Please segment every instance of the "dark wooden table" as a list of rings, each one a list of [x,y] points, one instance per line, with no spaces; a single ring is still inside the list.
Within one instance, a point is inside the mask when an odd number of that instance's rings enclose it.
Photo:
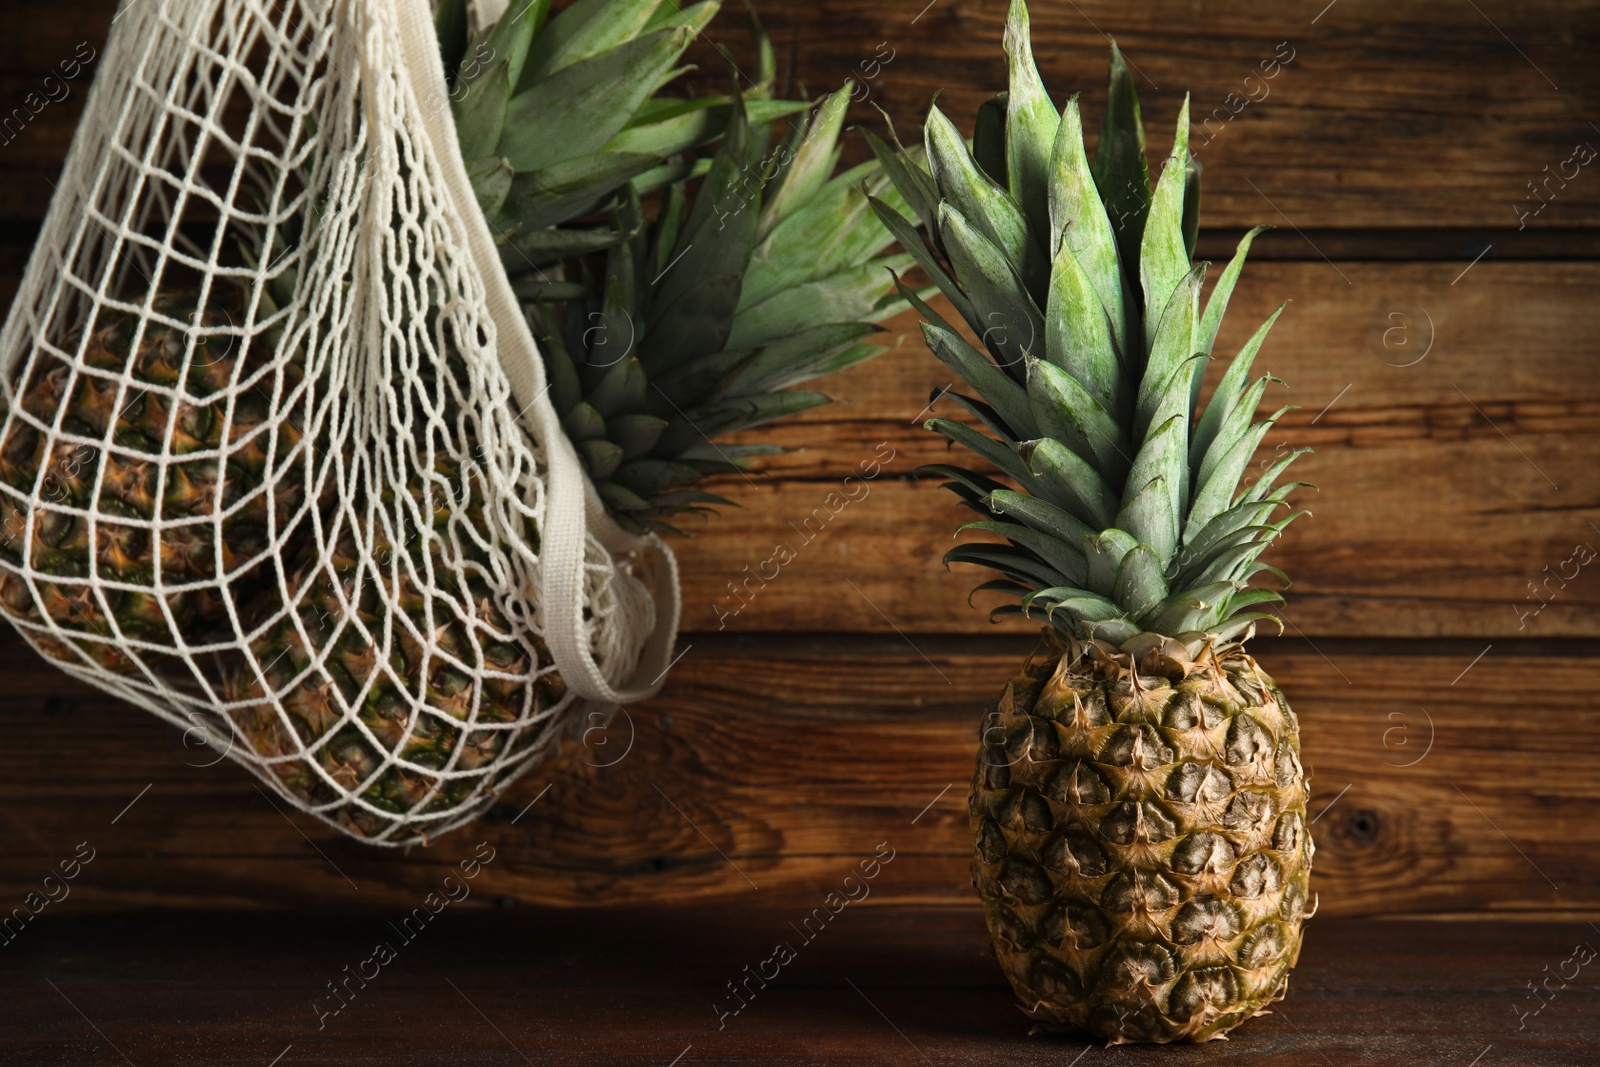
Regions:
[[[1103,1048],[1078,1036],[1031,1036],[999,974],[977,908],[848,907],[808,943],[791,927],[805,912],[727,906],[710,910],[446,909],[408,943],[391,927],[404,913],[306,917],[278,914],[160,913],[44,918],[0,952],[0,1064],[40,1067],[112,1064],[278,1067],[383,1065],[820,1064],[1099,1064],[1558,1067],[1600,1062],[1600,971],[1570,962],[1575,944],[1600,945],[1592,924],[1314,919],[1288,1001],[1224,1041],[1207,1046]],[[771,956],[776,942],[788,942],[798,953],[738,1014],[719,1019],[715,1005],[736,1006],[726,987]],[[362,967],[378,941],[393,946],[396,955],[336,1013],[326,984]],[[1537,1015],[1527,985],[1548,979],[1550,991]]]

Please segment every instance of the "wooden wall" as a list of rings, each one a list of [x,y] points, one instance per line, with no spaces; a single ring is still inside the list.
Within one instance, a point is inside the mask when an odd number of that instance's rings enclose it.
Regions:
[[[1136,65],[1153,149],[1163,149],[1185,89],[1198,116],[1227,114],[1263,61],[1292,55],[1259,100],[1195,133],[1206,170],[1203,255],[1223,259],[1245,227],[1273,223],[1238,291],[1220,349],[1229,350],[1280,300],[1292,300],[1259,364],[1285,380],[1279,402],[1299,404],[1262,450],[1312,445],[1300,475],[1320,486],[1275,559],[1294,576],[1287,637],[1258,639],[1255,654],[1281,681],[1301,716],[1315,792],[1316,888],[1328,914],[1600,914],[1600,699],[1600,566],[1548,586],[1540,612],[1528,589],[1600,532],[1600,160],[1554,180],[1580,144],[1600,151],[1600,3],[1551,1],[1353,0],[1224,4],[1038,0],[1034,49],[1057,96],[1082,90],[1088,115],[1100,112],[1108,32]],[[1033,643],[1025,626],[990,626],[965,600],[976,575],[939,566],[959,513],[941,490],[910,475],[943,448],[914,422],[930,394],[951,381],[900,318],[897,352],[828,384],[844,401],[772,435],[802,449],[719,487],[741,504],[678,545],[686,576],[686,650],[664,694],[521,783],[483,823],[408,854],[371,850],[275,809],[241,769],[185,747],[176,730],[56,675],[8,631],[1,637],[0,904],[23,895],[81,840],[99,851],[75,886],[73,907],[407,907],[481,836],[503,851],[483,898],[580,905],[761,894],[763,903],[812,903],[882,840],[903,856],[873,897],[904,902],[969,901],[963,799],[980,711]],[[759,5],[793,85],[815,93],[856,71],[904,131],[912,131],[933,92],[958,121],[1001,84],[1002,0],[866,4]],[[0,147],[0,290],[9,300],[73,131],[87,78]],[[102,0],[23,1],[0,13],[0,107],[12,107],[85,40],[99,47],[113,10]],[[795,529],[874,450],[894,450],[884,474],[805,545]],[[783,541],[798,557],[745,604],[728,591]],[[711,35],[740,57],[748,38],[731,6]],[[701,78],[721,68],[705,49]]]

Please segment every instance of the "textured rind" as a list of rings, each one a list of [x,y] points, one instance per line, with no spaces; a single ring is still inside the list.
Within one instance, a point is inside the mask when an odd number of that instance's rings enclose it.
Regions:
[[[228,620],[221,585],[240,585],[270,547],[269,530],[287,528],[303,500],[296,478],[281,475],[293,463],[300,434],[293,418],[275,423],[269,410],[273,381],[240,390],[238,381],[260,373],[269,351],[256,344],[242,357],[230,343],[221,355],[209,354],[205,335],[191,340],[189,332],[151,320],[140,334],[138,316],[108,312],[83,344],[76,363],[43,348],[16,386],[17,413],[0,398],[0,477],[11,490],[0,494],[0,609],[23,624],[43,653],[71,664],[88,658],[109,671],[140,677],[144,669],[112,638],[124,635],[162,645],[194,645],[227,636]],[[192,291],[160,293],[153,308],[168,318],[215,330],[239,319],[241,294],[228,289],[203,314]],[[285,394],[300,382],[300,366],[289,361],[280,372]],[[144,651],[143,668],[160,665],[171,657]],[[48,618],[67,637],[60,640],[37,629]],[[271,497],[260,490],[274,467],[279,471]],[[156,586],[187,588],[161,599]],[[71,336],[63,350],[79,351],[79,335]],[[95,577],[122,584],[90,588]],[[33,570],[37,595],[23,575]],[[223,510],[219,539],[214,514]]]
[[[973,871],[1001,966],[1027,1014],[1047,1028],[1088,1031],[1112,1043],[1216,1040],[1284,994],[1311,909],[1307,890],[1313,850],[1306,823],[1307,779],[1300,760],[1298,723],[1278,687],[1239,646],[1203,650],[1194,661],[1122,653],[1099,644],[1074,642],[1065,649],[1053,636],[1011,681],[981,726],[978,763],[969,800],[974,849]]]

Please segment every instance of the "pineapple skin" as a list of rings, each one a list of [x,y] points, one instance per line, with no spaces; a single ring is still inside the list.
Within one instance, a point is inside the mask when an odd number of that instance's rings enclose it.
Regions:
[[[465,581],[457,581],[450,544],[451,510],[437,495],[441,486],[466,486],[467,508],[460,521],[468,529],[483,528],[483,488],[443,459],[435,465],[432,496],[417,477],[408,486],[418,514],[432,517],[425,541],[436,588],[430,594],[425,576],[397,565],[407,554],[376,529],[365,552],[346,526],[324,560],[309,539],[286,568],[290,610],[275,589],[267,589],[245,613],[252,651],[261,669],[232,654],[223,675],[223,695],[241,706],[228,712],[238,731],[288,792],[356,837],[376,838],[407,818],[426,824],[429,814],[442,823],[487,779],[486,804],[500,779],[518,765],[493,763],[509,747],[512,754],[538,744],[551,724],[527,725],[525,720],[561,702],[566,689],[541,639],[512,625],[477,572],[489,562],[463,530]],[[469,599],[470,618],[458,614],[461,595]],[[379,812],[342,798],[355,793]],[[385,510],[394,508],[393,493],[383,494]],[[480,663],[487,676],[473,680]],[[532,641],[531,659],[522,642]]]
[[[35,625],[49,617],[63,630],[102,638],[70,643],[36,633],[32,640],[45,654],[70,664],[80,663],[80,653],[109,671],[138,676],[141,668],[110,639],[116,632],[160,644],[196,644],[226,636],[229,627],[220,584],[238,580],[247,563],[267,547],[270,517],[284,529],[303,499],[294,479],[284,479],[272,502],[259,489],[269,470],[272,433],[280,457],[301,439],[291,420],[272,428],[268,386],[236,394],[230,423],[227,392],[242,360],[234,348],[212,355],[201,341],[185,371],[188,332],[151,320],[136,344],[138,317],[114,313],[88,338],[76,376],[68,362],[42,353],[17,392],[17,407],[48,426],[60,415],[63,430],[113,446],[73,445],[16,418],[0,444],[0,480],[25,497],[44,470],[44,499],[28,535],[27,504],[9,493],[0,493],[0,578],[0,611]],[[170,318],[215,328],[237,320],[238,304],[232,295],[202,315],[191,291],[157,295],[153,306]],[[107,578],[139,588],[103,589],[110,614],[82,579]],[[169,620],[154,588],[158,557],[165,585],[191,584],[191,589],[166,595]],[[40,574],[37,599],[18,570],[27,564]],[[158,489],[158,460],[165,451],[173,458],[165,486]],[[220,542],[214,539],[213,514],[225,508]],[[286,367],[286,390],[299,382],[300,368]],[[265,356],[248,356],[243,373],[253,373]],[[158,537],[145,525],[153,519],[169,524]],[[101,515],[92,535],[84,510]],[[169,658],[146,652],[141,657],[150,665]],[[118,388],[118,375],[131,379],[125,392]],[[80,582],[51,582],[54,575]],[[0,399],[0,422],[8,412]]]
[[[1204,650],[1195,662],[1154,652],[1138,657],[1096,642],[1062,641],[1052,635],[1011,681],[980,727],[980,750],[969,800],[974,880],[1001,965],[1025,1012],[1045,1029],[1089,1032],[1112,1043],[1215,1040],[1283,996],[1302,942],[1313,848],[1306,822],[1308,780],[1300,760],[1299,724],[1279,688],[1239,646]]]

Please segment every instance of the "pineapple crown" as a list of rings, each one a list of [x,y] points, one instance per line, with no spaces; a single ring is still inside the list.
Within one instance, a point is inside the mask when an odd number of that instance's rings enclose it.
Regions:
[[[1004,33],[1010,88],[980,106],[970,147],[936,106],[924,127],[926,169],[905,148],[868,136],[872,149],[910,206],[916,221],[876,199],[872,207],[978,336],[980,349],[902,284],[901,292],[921,311],[926,344],[978,394],[954,397],[989,433],[951,419],[931,418],[925,426],[977,454],[1020,488],[952,464],[925,467],[983,518],[960,527],[999,536],[1005,543],[965,543],[949,551],[944,560],[989,566],[1004,576],[977,587],[1017,597],[994,614],[1028,616],[1040,610],[1062,634],[1123,644],[1141,633],[1237,638],[1270,614],[1248,609],[1283,597],[1248,584],[1263,571],[1288,579],[1258,558],[1300,512],[1273,517],[1299,483],[1274,485],[1304,449],[1292,450],[1250,486],[1240,482],[1266,431],[1289,409],[1254,419],[1270,375],[1250,379],[1252,363],[1281,306],[1240,350],[1202,410],[1199,400],[1206,363],[1256,229],[1245,235],[1202,309],[1201,290],[1208,264],[1191,264],[1198,220],[1199,168],[1188,152],[1188,100],[1182,107],[1170,156],[1153,184],[1145,161],[1143,129],[1132,76],[1113,42],[1108,106],[1093,162],[1087,156],[1076,96],[1059,114],[1046,93],[1032,56],[1026,5],[1012,0]]]
[[[771,44],[752,12],[757,77],[745,91],[679,98],[656,94],[687,69],[678,62],[721,5],[711,0],[681,10],[674,0],[578,0],[550,19],[550,0],[536,0],[469,40],[464,0],[442,0],[437,23],[461,148],[481,208],[498,236],[503,263],[542,346],[556,411],[610,514],[630,531],[672,530],[667,518],[729,501],[693,486],[707,476],[742,471],[748,457],[784,451],[769,445],[718,443],[713,438],[808,410],[832,398],[792,387],[876,355],[884,348],[860,342],[903,305],[888,270],[911,265],[909,256],[881,256],[893,239],[866,204],[868,191],[906,206],[875,162],[836,175],[838,140],[853,87],[846,85],[812,113],[813,103],[771,99],[776,64]],[[776,122],[788,120],[788,138],[769,155]],[[604,256],[598,278],[588,264]]]
[[[848,84],[790,124],[785,141],[774,150],[771,112],[756,115],[735,89],[724,137],[706,167],[687,167],[665,192],[657,218],[646,218],[635,182],[614,215],[613,229],[625,237],[607,251],[603,279],[523,288],[550,370],[552,400],[600,495],[622,526],[676,532],[666,519],[730,501],[694,486],[704,477],[742,471],[747,458],[785,451],[774,444],[722,443],[714,439],[830,403],[831,396],[794,387],[880,354],[884,346],[866,342],[881,320],[905,307],[894,289],[893,272],[911,266],[910,256],[883,254],[893,238],[868,207],[869,194],[906,206],[875,161],[834,174],[841,153],[837,143],[853,87]],[[556,297],[576,298],[559,308],[544,302]]]

